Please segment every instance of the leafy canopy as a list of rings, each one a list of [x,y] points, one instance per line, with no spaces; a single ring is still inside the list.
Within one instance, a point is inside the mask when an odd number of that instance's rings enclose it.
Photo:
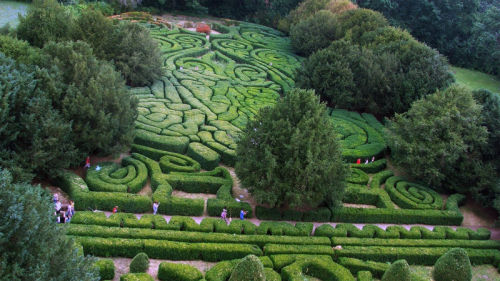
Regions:
[[[484,165],[481,159],[480,148],[486,144],[488,135],[486,127],[482,126],[481,113],[481,106],[476,103],[470,91],[465,88],[454,85],[443,91],[439,91],[413,103],[409,111],[403,114],[396,114],[389,127],[388,136],[388,143],[391,149],[391,154],[395,164],[401,167],[412,177],[423,180],[429,185],[437,188],[441,187],[460,192],[465,192],[478,183],[480,175],[484,173]]]
[[[247,124],[238,143],[237,152],[238,156],[235,169],[244,186],[248,188],[259,203],[264,203],[273,206],[283,206],[287,204],[293,208],[306,206],[315,207],[326,201],[328,205],[334,206],[340,204],[343,195],[347,170],[342,161],[341,150],[332,124],[326,113],[326,108],[324,104],[319,103],[319,99],[312,90],[294,89],[279,100],[274,108],[268,107],[261,109],[254,119]]]
[[[0,275],[2,280],[14,280],[81,281],[95,281],[100,280],[93,259],[84,257],[75,246],[74,242],[66,237],[64,228],[56,225],[54,215],[54,208],[49,193],[39,186],[35,186],[25,183],[13,183],[10,173],[6,170],[0,170],[0,210],[2,214],[0,218]]]

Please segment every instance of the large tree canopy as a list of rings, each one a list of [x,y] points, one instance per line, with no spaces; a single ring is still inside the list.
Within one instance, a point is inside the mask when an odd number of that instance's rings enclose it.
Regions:
[[[54,208],[49,193],[39,186],[35,187],[25,183],[13,183],[11,175],[8,171],[0,169],[0,211],[2,215],[0,219],[0,280],[21,281],[41,280],[54,281],[96,281],[100,279],[96,270],[93,259],[85,258],[78,251],[74,244],[65,234],[64,228],[55,225]]]
[[[235,170],[244,186],[248,188],[258,202],[268,204],[272,206],[307,207],[315,207],[326,201],[327,205],[334,206],[340,204],[343,195],[347,170],[342,161],[341,150],[332,124],[326,113],[326,107],[319,102],[319,98],[310,90],[295,89],[291,91],[278,101],[274,108],[268,107],[261,109],[255,118],[247,124],[238,143],[237,152],[238,156]]]
[[[470,91],[458,86],[453,86],[444,91],[439,91],[413,103],[409,111],[405,113],[396,115],[390,124],[388,134],[388,143],[391,149],[391,156],[395,163],[406,171],[409,175],[426,183],[436,188],[443,188],[460,192],[466,192],[475,186],[481,184],[481,180],[485,174],[489,173],[482,161],[480,150],[487,142],[488,134],[486,127],[482,126],[481,106],[476,103]]]

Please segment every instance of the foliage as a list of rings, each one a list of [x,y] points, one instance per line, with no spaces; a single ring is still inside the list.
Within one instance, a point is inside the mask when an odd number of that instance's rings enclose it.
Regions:
[[[31,45],[42,48],[44,44],[50,41],[64,41],[69,39],[70,32],[73,22],[72,16],[55,0],[34,0],[32,5],[29,9],[27,15],[19,17],[19,24],[17,28],[17,34],[19,38],[28,41]]]
[[[470,44],[469,42],[470,48],[468,61],[465,61],[461,64],[481,70],[488,73],[495,74],[500,78],[500,65],[496,62],[500,62],[500,47],[499,45],[500,35],[497,30],[500,30],[500,7],[490,6],[484,13],[480,13],[471,31]]]
[[[203,274],[196,268],[190,265],[186,264],[182,264],[162,262],[159,266],[158,271],[158,279],[167,281],[171,280],[186,281],[198,281],[203,278]]]
[[[88,280],[96,281],[100,279],[94,264],[94,260],[90,258],[85,258],[80,254],[72,241],[68,239],[63,228],[57,226],[53,216],[54,208],[49,193],[39,186],[34,187],[26,183],[13,183],[10,173],[5,170],[0,170],[0,209],[2,213],[0,221],[0,275],[3,280]]]
[[[132,128],[136,115],[136,100],[130,96],[120,75],[110,63],[97,60],[89,46],[83,42],[70,42],[48,43],[41,51],[47,56],[42,64],[47,68],[56,67],[60,70],[61,79],[64,84],[63,89],[64,94],[61,99],[53,101],[61,111],[65,119],[72,122],[73,140],[75,145],[83,155],[94,152],[106,154],[121,151],[123,147],[131,143],[134,132]]]
[[[51,95],[46,91],[50,89],[44,85],[42,71],[32,66],[17,65],[13,60],[0,53],[0,112],[0,166],[11,169],[14,179],[31,180],[34,174],[45,175],[53,174],[54,169],[67,168],[75,158],[76,152],[72,139],[71,124],[66,121],[58,110],[52,106]]]
[[[281,206],[287,203],[291,208],[306,206],[314,207],[324,202],[331,206],[339,205],[343,194],[346,169],[342,164],[340,148],[335,135],[332,124],[325,115],[325,106],[319,102],[313,91],[308,91],[297,89],[289,92],[284,98],[280,99],[274,108],[262,108],[253,121],[249,121],[238,143],[237,152],[238,156],[235,170],[242,182],[250,191],[259,203],[265,203],[274,206]]]
[[[94,264],[98,267],[99,271],[99,274],[101,278],[101,280],[111,280],[114,278],[115,274],[115,267],[114,263],[112,259],[100,259]]]
[[[237,264],[232,273],[228,281],[264,281],[266,280],[264,272],[264,268],[262,263],[258,257],[254,255],[249,255],[244,258]]]
[[[339,39],[340,27],[336,18],[332,13],[326,10],[323,10],[318,12],[308,19],[301,21],[297,24],[292,26],[290,33],[291,41],[293,48],[299,53],[308,56],[318,50],[328,47],[333,40]]]
[[[352,9],[354,10],[349,10],[339,15],[339,21],[341,26],[342,34],[340,37],[345,37],[346,40],[350,40],[355,42],[362,36],[367,32],[373,31],[379,28],[385,27],[389,25],[387,19],[380,13],[372,10],[366,9]]]
[[[382,277],[381,281],[409,281],[411,280],[410,275],[410,268],[406,260],[398,260],[391,264],[391,265],[387,270]],[[438,280],[442,280],[440,279],[435,279]]]
[[[471,186],[476,186],[478,179],[477,174],[485,168],[480,157],[480,149],[487,141],[487,129],[481,125],[481,108],[474,100],[470,91],[458,86],[452,86],[446,90],[437,92],[413,103],[409,111],[403,114],[396,114],[389,127],[388,141],[395,164],[404,169],[410,176],[421,179],[431,186],[437,188],[441,187],[465,193]]]
[[[40,49],[30,46],[29,43],[23,40],[19,40],[13,37],[6,35],[0,35],[0,51],[6,56],[11,58],[15,60],[19,63],[26,64],[38,64],[41,59]]]
[[[310,56],[304,63],[304,67],[299,70],[295,80],[298,87],[315,89],[317,93],[336,107],[352,110],[366,111],[385,116],[406,111],[413,101],[424,96],[449,85],[453,78],[443,57],[439,56],[435,51],[414,40],[398,41],[365,47],[355,45],[343,40],[334,41],[328,48],[319,51]]]
[[[138,273],[145,272],[148,270],[149,266],[149,259],[147,254],[142,252],[136,255],[132,260],[130,264],[130,272],[133,273]]]
[[[452,281],[469,281],[472,279],[471,264],[467,253],[464,249],[458,248],[454,248],[447,252],[441,257],[437,261],[432,272],[433,280]]]

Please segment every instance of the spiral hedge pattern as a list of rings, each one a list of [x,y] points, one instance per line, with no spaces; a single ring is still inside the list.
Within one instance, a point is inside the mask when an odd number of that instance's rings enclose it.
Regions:
[[[385,183],[385,189],[393,201],[402,208],[411,209],[441,209],[443,206],[443,200],[439,194],[430,188],[414,183],[408,182],[403,178],[394,176],[387,179]]]
[[[383,154],[387,146],[383,134],[383,125],[379,123],[373,115],[364,113],[360,114],[354,112],[344,110],[336,109],[332,111],[331,116],[336,131],[340,139],[340,142],[343,148],[343,157],[349,162],[354,162],[360,158],[363,162],[367,159],[371,160],[372,156],[377,158]]]
[[[198,161],[203,169],[210,170],[217,166],[219,161],[232,166],[235,161],[235,141],[246,124],[261,108],[275,104],[279,95],[294,85],[293,78],[297,69],[301,63],[301,59],[292,53],[289,39],[276,30],[256,25],[244,23],[236,27],[218,27],[223,34],[212,35],[209,39],[203,34],[181,29],[169,30],[165,28],[151,27],[152,36],[157,40],[163,55],[165,75],[149,87],[131,89],[132,93],[139,98],[139,115],[136,121],[136,144],[189,155]]]
[[[101,192],[123,192],[136,193],[141,190],[147,181],[148,173],[146,166],[141,162],[130,157],[123,158],[122,165],[113,162],[99,163],[99,169],[96,167],[91,167],[86,174],[86,181],[90,190]]]

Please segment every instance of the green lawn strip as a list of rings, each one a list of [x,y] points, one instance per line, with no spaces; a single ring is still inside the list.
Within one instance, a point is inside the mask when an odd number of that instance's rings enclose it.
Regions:
[[[266,235],[242,235],[222,233],[211,233],[165,230],[158,230],[135,228],[124,228],[89,225],[75,225],[71,224],[67,229],[67,234],[74,236],[84,236],[108,238],[143,239],[149,239],[196,243],[204,242],[209,243],[230,243],[253,244],[262,247],[267,244],[272,243],[302,245],[325,245],[330,247],[331,243],[329,239],[325,237],[276,236]]]
[[[500,94],[500,80],[494,76],[474,70],[457,67],[452,67],[453,72],[455,73],[455,77],[458,84],[464,85],[473,90],[480,89],[486,89],[492,92]]]

